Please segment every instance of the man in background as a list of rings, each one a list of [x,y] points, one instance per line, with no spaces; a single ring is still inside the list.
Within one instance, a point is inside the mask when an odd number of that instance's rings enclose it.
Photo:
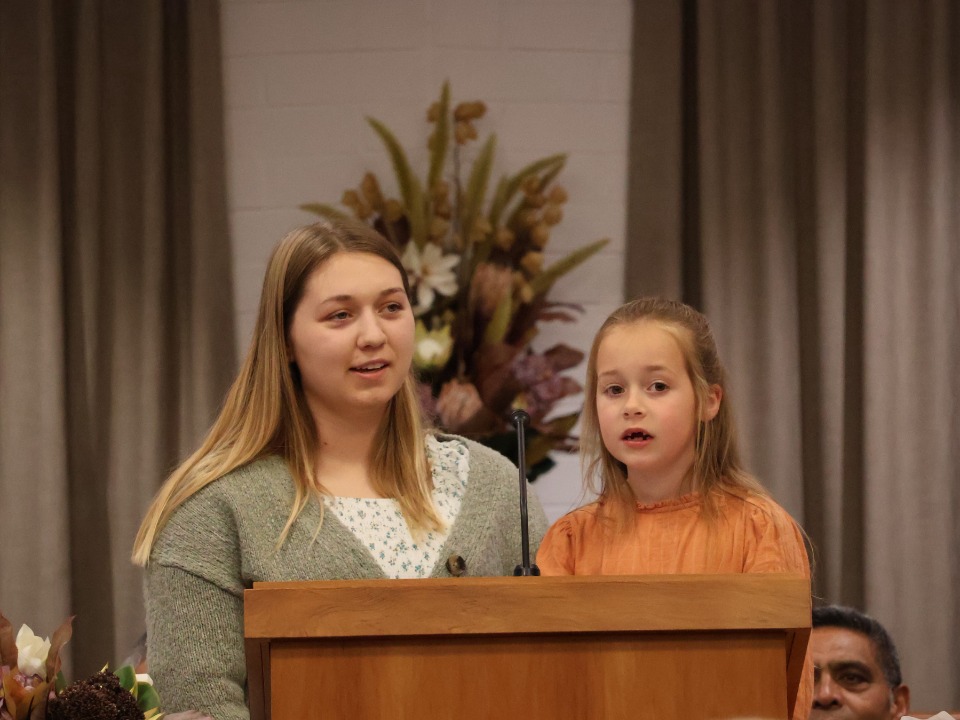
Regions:
[[[815,691],[810,720],[898,720],[909,711],[909,689],[903,682],[896,648],[886,629],[876,620],[852,608],[831,605],[813,610],[811,650],[815,667]]]

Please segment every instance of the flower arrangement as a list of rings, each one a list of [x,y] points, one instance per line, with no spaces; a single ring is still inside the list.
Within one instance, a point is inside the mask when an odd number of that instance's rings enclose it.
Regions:
[[[479,138],[475,123],[487,113],[482,101],[462,102],[451,108],[449,83],[444,83],[439,99],[429,109],[429,165],[423,182],[413,173],[407,155],[391,131],[375,118],[366,119],[387,148],[400,198],[386,197],[376,176],[366,172],[358,188],[345,191],[340,202],[348,211],[323,203],[308,203],[300,208],[335,219],[350,214],[370,224],[398,247],[413,290],[416,321],[415,367],[422,384],[423,405],[442,429],[475,438],[517,460],[510,415],[519,408],[530,414],[527,453],[530,479],[554,466],[549,451],[576,449],[576,438],[570,435],[580,411],[556,416],[557,401],[582,392],[580,384],[562,373],[582,362],[584,352],[561,343],[539,353],[531,347],[541,322],[573,322],[580,306],[549,301],[548,294],[556,281],[602,248],[609,240],[595,241],[544,267],[544,251],[554,227],[561,221],[568,193],[555,182],[565,163],[565,153],[543,158],[500,180],[487,200],[497,138],[491,133],[475,153],[467,174],[465,164],[470,142]]]
[[[11,623],[0,612],[0,720],[160,720],[159,698],[148,675],[137,675],[133,667],[126,665],[111,673],[104,669],[90,678],[67,685],[61,671],[60,651],[72,635],[72,616],[55,631],[53,638],[42,639],[24,624],[14,638]]]

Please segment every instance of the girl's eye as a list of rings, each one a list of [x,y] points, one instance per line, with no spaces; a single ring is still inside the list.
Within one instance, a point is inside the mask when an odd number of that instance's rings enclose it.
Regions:
[[[385,306],[385,311],[392,314],[398,313],[404,311],[404,304],[397,302],[391,302]]]
[[[328,316],[327,319],[334,321],[340,321],[347,320],[350,316],[348,312],[344,310],[342,310]]]
[[[604,388],[603,393],[609,395],[614,396],[622,394],[624,391],[623,387],[618,385],[609,385]]]
[[[669,389],[667,384],[661,381],[656,381],[650,385],[649,389],[655,392],[663,392]]]

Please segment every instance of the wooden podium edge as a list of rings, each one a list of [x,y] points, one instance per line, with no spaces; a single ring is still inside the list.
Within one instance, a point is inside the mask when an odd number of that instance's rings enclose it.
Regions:
[[[744,574],[734,575],[595,576],[523,578],[476,578],[285,583],[257,583],[245,593],[244,631],[246,639],[342,637],[456,634],[545,633],[568,632],[573,628],[580,632],[720,630],[789,630],[809,628],[811,621],[810,581],[798,574]]]

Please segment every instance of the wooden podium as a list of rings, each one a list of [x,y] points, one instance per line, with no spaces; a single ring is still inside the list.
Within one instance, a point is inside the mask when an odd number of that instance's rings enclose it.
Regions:
[[[284,583],[257,583],[245,593],[245,629],[249,703],[253,720],[408,718],[416,720],[490,718],[647,718],[688,720],[742,717],[788,718],[794,705],[811,623],[810,582],[799,575],[720,575],[482,578]]]

